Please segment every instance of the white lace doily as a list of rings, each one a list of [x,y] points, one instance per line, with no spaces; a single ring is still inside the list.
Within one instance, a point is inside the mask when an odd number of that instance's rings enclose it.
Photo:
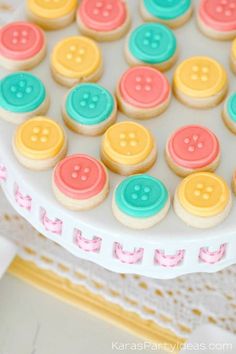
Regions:
[[[19,256],[24,259],[33,261],[37,266],[52,271],[78,285],[82,285],[95,294],[99,294],[108,301],[121,305],[124,309],[138,313],[144,319],[150,319],[159,325],[170,329],[182,337],[187,337],[190,332],[202,324],[214,323],[236,334],[236,280],[236,265],[215,274],[198,274],[183,276],[174,280],[156,280],[134,275],[121,275],[106,270],[90,262],[79,259],[73,256],[58,245],[40,235],[27,223],[15,213],[6,201],[1,190],[0,199],[0,228],[2,235],[17,243]]]

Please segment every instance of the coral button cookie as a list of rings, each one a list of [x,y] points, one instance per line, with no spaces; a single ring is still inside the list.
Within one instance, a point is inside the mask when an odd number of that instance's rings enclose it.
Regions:
[[[51,58],[51,69],[55,80],[62,85],[69,87],[71,87],[80,82],[95,81],[99,80],[102,74],[103,65],[101,52],[99,48],[96,43],[92,40],[86,37],[80,36],[72,36],[74,37],[69,37],[61,41],[54,47],[53,52]]]
[[[236,39],[233,41],[233,45],[232,46],[230,59],[231,67],[234,73],[236,74]]]
[[[139,119],[145,119],[154,117],[159,115],[165,111],[169,105],[171,94],[171,90],[170,85],[166,77],[160,72],[154,68],[143,66],[139,66],[128,69],[122,76],[117,87],[117,96],[120,110],[125,114],[131,117]]]
[[[106,41],[115,40],[121,38],[128,30],[130,26],[130,18],[127,6],[125,0],[83,0],[80,5],[77,14],[77,21],[79,28],[82,33],[100,41]]]
[[[190,18],[192,13],[192,9],[191,0],[167,0],[169,1],[163,0],[141,0],[140,5],[141,14],[144,20],[153,22],[156,21],[164,24],[172,28],[176,28],[182,26]]]
[[[30,119],[18,127],[13,138],[13,150],[17,159],[24,166],[33,170],[45,170],[55,166],[66,154],[67,150],[67,140],[63,129],[54,121],[46,117],[37,117]]]
[[[0,81],[0,117],[4,119],[13,123],[19,124],[24,122],[24,121],[37,115],[42,115],[46,113],[48,109],[49,105],[49,101],[44,84],[35,76],[29,73],[25,72],[19,72],[8,75]]]
[[[117,107],[115,99],[111,93],[99,84],[86,83],[80,84],[73,88],[67,95],[62,109],[64,120],[68,127],[74,131],[81,134],[92,136],[103,134],[109,126],[115,123],[117,114]]]
[[[163,220],[167,214],[170,207],[170,198],[167,189],[161,181],[151,176],[143,174],[144,175],[137,175],[126,178],[125,180],[118,185],[114,192],[112,208],[115,216],[122,224],[134,229],[146,229],[151,227]]]
[[[36,66],[42,61],[46,54],[46,42],[44,34],[42,30],[37,26],[31,23],[25,22],[14,22],[3,26],[0,30],[0,65],[10,70],[27,70],[31,69]]]
[[[236,134],[236,93],[232,93],[227,99],[224,106],[223,113],[223,119],[227,127],[235,134]]]
[[[155,142],[150,132],[141,125],[133,122],[123,122],[112,125],[106,132],[103,138],[101,150],[101,156],[105,165],[114,172],[123,175],[128,175],[145,172],[152,167],[156,160],[157,156],[157,151]]]
[[[212,173],[204,172],[199,172],[190,175],[183,180],[178,187],[175,194],[174,205],[176,214],[188,225],[198,228],[210,228],[222,222],[227,217],[230,212],[232,204],[232,198],[230,190],[225,181],[220,177]]]
[[[205,171],[213,172],[218,166],[220,158],[220,145],[216,136],[208,129],[204,127],[195,125],[189,125],[181,128],[171,135],[166,146],[166,158],[169,166],[177,175],[186,176],[194,172]]]
[[[49,30],[53,30],[57,29],[62,28],[70,24],[74,19],[77,6],[77,0],[27,0],[27,12],[30,19],[34,22],[38,24],[42,27]]]
[[[222,65],[213,59],[206,57],[192,57],[182,62],[175,71],[173,86],[176,97],[183,103],[194,108],[210,108],[215,106],[221,102],[227,93],[228,87],[228,80],[226,72]]]
[[[107,171],[103,164],[94,158],[87,155],[82,155],[78,154],[67,157],[57,164],[53,174],[53,191],[58,201],[67,208],[75,211],[92,209],[102,203],[109,191],[109,181]]]
[[[233,39],[236,35],[236,0],[200,0],[200,3],[198,11],[198,23],[201,30],[204,34],[214,39],[224,40]]]
[[[149,23],[141,25],[132,31],[128,38],[126,46],[125,51],[126,58],[129,65],[134,66],[139,64],[143,64],[155,67],[161,71],[168,70],[176,61],[178,56],[177,51],[177,43],[176,38],[172,31],[164,25],[156,23]]]

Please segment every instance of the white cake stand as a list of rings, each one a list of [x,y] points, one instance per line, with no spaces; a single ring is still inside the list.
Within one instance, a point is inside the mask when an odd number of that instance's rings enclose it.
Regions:
[[[215,228],[203,231],[186,226],[174,213],[173,208],[162,223],[146,231],[133,231],[121,225],[112,214],[111,208],[112,192],[117,183],[123,178],[110,172],[111,190],[110,195],[102,205],[95,209],[88,212],[70,212],[58,204],[52,192],[51,183],[52,170],[45,172],[38,173],[25,169],[16,160],[11,149],[11,140],[16,127],[0,120],[0,177],[2,188],[13,207],[41,233],[50,239],[58,243],[76,256],[92,261],[110,270],[122,273],[134,273],[157,278],[172,278],[184,274],[194,272],[215,272],[236,262],[236,205],[235,200],[232,212],[225,222]],[[220,139],[222,150],[222,160],[217,173],[225,178],[229,184],[236,165],[235,157],[236,137],[229,132],[221,120],[221,113],[222,105],[207,111],[189,109],[178,102],[173,97],[170,109],[159,118],[143,122],[146,127],[151,129],[156,139],[159,152],[158,161],[149,173],[161,179],[167,186],[172,196],[180,180],[167,166],[164,157],[164,149],[167,138],[175,129],[186,124],[201,124],[213,130]],[[178,40],[180,51],[180,57],[179,62],[185,58],[195,55],[206,55],[211,56],[220,61],[228,71],[231,91],[236,89],[236,80],[229,68],[229,56],[231,43],[215,41],[208,39],[201,34],[197,28],[194,17],[188,24],[175,31]],[[60,104],[67,90],[54,82],[51,76],[49,68],[49,59],[53,46],[57,41],[70,35],[79,33],[77,28],[75,24],[61,31],[47,32],[48,46],[48,55],[45,61],[32,72],[37,75],[44,81],[51,96],[51,106],[48,116],[63,124]],[[117,81],[127,67],[123,53],[125,39],[116,42],[106,43],[101,45],[104,57],[105,71],[100,83],[113,92]],[[77,153],[87,153],[99,158],[100,137],[96,138],[83,137],[72,132],[65,128],[69,138],[69,149],[68,154]],[[94,237],[98,237],[98,250],[83,251],[75,241],[75,235],[78,231],[89,244]],[[166,267],[158,263],[155,259],[156,251],[167,257],[180,257],[177,265],[173,267]],[[138,263],[132,264],[121,262],[117,254],[125,255],[125,252],[138,252],[142,255]],[[133,20],[133,28],[142,22],[138,12],[138,0],[128,0]],[[22,198],[28,200],[31,208],[22,208]],[[173,75],[173,68],[167,75],[171,82]],[[119,114],[118,121],[128,119]],[[22,9],[21,19],[26,18]],[[1,76],[8,74],[1,69]]]

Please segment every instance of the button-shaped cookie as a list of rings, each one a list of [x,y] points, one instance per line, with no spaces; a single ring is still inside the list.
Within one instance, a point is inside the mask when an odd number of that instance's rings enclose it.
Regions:
[[[45,87],[41,80],[32,74],[25,72],[19,72],[8,75],[0,81],[0,117],[6,120],[17,124],[21,123],[30,118],[34,116],[39,115],[45,114],[48,108],[49,104],[49,99],[48,99]]]
[[[126,1],[122,0],[83,0],[80,5],[77,12],[77,21],[80,31],[84,34],[92,37],[97,40],[105,41],[117,39],[121,37],[126,33],[129,28],[130,23],[130,19],[127,6]]]
[[[203,33],[208,36],[214,39],[223,39],[221,40],[233,39],[236,35],[236,0],[201,0],[199,5],[198,14],[198,20],[199,26]]]
[[[112,125],[106,132],[103,138],[101,152],[102,159],[106,166],[115,172],[124,175],[129,175],[146,171],[151,168],[156,160],[157,154],[155,141],[148,129],[139,124],[132,122],[122,122]]]
[[[195,108],[209,108],[220,103],[226,95],[228,87],[228,80],[226,72],[222,65],[212,58],[206,57],[192,57],[182,62],[177,68],[174,75],[174,92],[177,98],[185,104]]]
[[[46,117],[40,117],[40,116],[31,119],[20,125],[17,129],[13,139],[13,149],[18,160],[24,166],[34,170],[44,170],[54,166],[65,156],[67,149],[67,140],[64,132],[58,123]]]
[[[223,118],[226,125],[235,135],[236,133],[236,92],[233,92],[227,99],[225,102],[223,110]]]
[[[174,172],[181,176],[186,176],[191,173],[199,171],[214,171],[218,165],[220,157],[220,146],[219,141],[215,134],[206,128],[198,125],[192,125],[188,126],[185,126],[179,129],[170,136],[166,146],[166,154],[167,162]]]
[[[154,68],[143,66],[138,66],[129,69],[124,73],[119,81],[117,88],[117,96],[119,104],[119,108],[127,115],[139,119],[145,119],[155,117],[161,114],[169,105],[171,93],[170,85],[165,75]]]
[[[154,21],[162,23],[172,28],[176,28],[181,26],[191,17],[192,11],[192,7],[191,0],[167,0],[169,1],[163,0],[141,0],[140,11],[141,9],[141,14],[144,20],[154,22]]]
[[[231,67],[234,73],[236,74],[236,38],[233,42],[232,46],[231,51],[230,59]]]
[[[131,32],[128,38],[125,52],[128,63],[132,66],[139,64],[151,65],[162,71],[167,70],[174,64],[177,59],[177,43],[176,38],[174,34],[170,29],[165,26],[161,24],[155,23],[148,23],[139,26]]]
[[[46,42],[44,34],[42,30],[37,26],[31,23],[25,22],[13,22],[3,26],[0,30],[0,65],[8,69],[13,70],[27,70],[32,68],[38,65],[43,59],[46,53]]]
[[[63,105],[63,116],[66,124],[74,131],[82,134],[94,136],[104,133],[108,127],[116,121],[117,111],[117,107],[116,102],[112,94],[105,88],[98,84],[84,83],[85,84],[80,84],[73,88],[68,94]]]
[[[62,28],[66,26],[71,23],[74,19],[77,6],[77,0],[27,0],[27,12],[30,19],[38,24],[42,27],[46,29],[57,29]]]
[[[232,201],[230,189],[222,178],[212,173],[203,172],[199,172],[190,175],[181,182],[176,191],[174,203],[175,210],[178,216],[188,224],[194,227],[203,228],[213,227],[223,221],[228,215],[231,209]]]
[[[102,57],[101,52],[97,44],[92,40],[86,37],[80,36],[73,36],[62,40],[54,47],[53,52],[51,58],[51,67],[53,75],[56,81],[64,86],[71,87],[80,82],[93,81],[97,81],[100,77],[102,73]]]
[[[103,201],[107,195],[109,190],[109,186],[108,175],[106,169],[102,163],[91,156],[79,154],[77,155],[72,155],[67,157],[56,166],[53,176],[53,188],[55,195],[59,202],[69,209],[74,210],[87,210],[95,207]]]
[[[130,228],[139,229],[145,229],[153,226],[162,220],[166,215],[170,206],[170,200],[168,191],[163,183],[156,178],[148,175],[143,174],[132,176],[127,178],[118,185],[114,192],[113,201],[113,213],[119,221]]]

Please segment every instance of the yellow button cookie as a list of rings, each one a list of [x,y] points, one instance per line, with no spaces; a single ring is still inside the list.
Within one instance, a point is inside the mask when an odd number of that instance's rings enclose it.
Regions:
[[[101,52],[97,44],[92,40],[86,37],[80,36],[72,36],[74,37],[69,37],[59,42],[55,47],[52,54],[51,61],[52,68],[53,72],[65,78],[78,79],[78,81],[87,81],[88,79],[92,80],[96,78],[98,72],[101,71],[102,63],[102,57]]]
[[[233,56],[235,59],[236,61],[236,38],[233,42],[232,48],[232,52]]]
[[[174,75],[174,90],[177,97],[184,103],[194,107],[205,108],[213,106],[220,103],[227,91],[228,81],[226,72],[222,65],[213,59],[206,57],[192,57],[182,62],[178,67]]]
[[[230,201],[231,196],[230,191],[225,181],[220,177],[212,173],[200,172],[191,175],[184,179],[179,186],[177,192],[177,197],[182,207],[188,212],[196,216],[205,217],[211,217],[223,213]]]
[[[45,19],[59,19],[68,15],[76,10],[77,4],[77,0],[28,0],[27,3],[28,10],[32,12],[35,15],[41,17]]]
[[[16,133],[14,143],[15,143],[15,147],[18,153],[29,159],[36,160],[42,160],[55,158],[59,154],[63,148],[65,144],[65,136],[62,128],[54,121],[48,118],[44,117],[37,117],[27,121],[23,124],[19,126]]]
[[[104,151],[108,157],[119,163],[130,165],[138,164],[145,160],[151,152],[154,146],[153,139],[149,131],[141,125],[133,122],[121,122],[110,127],[107,131],[104,137],[103,146]]]

